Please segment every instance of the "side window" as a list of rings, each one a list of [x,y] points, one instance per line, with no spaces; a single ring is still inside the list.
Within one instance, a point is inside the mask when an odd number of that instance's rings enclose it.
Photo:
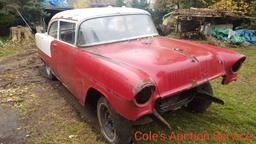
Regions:
[[[59,36],[60,40],[61,40],[68,43],[73,44],[75,43],[75,25],[76,27],[75,23],[67,22],[60,21],[60,38]]]
[[[56,38],[57,38],[58,22],[56,21],[52,23],[49,30],[48,34],[53,37]]]

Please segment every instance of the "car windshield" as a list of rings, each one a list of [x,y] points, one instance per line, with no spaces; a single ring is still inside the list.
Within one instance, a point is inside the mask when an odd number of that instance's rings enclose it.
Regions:
[[[126,40],[146,37],[158,35],[158,34],[154,25],[149,15],[121,15],[123,16],[118,16],[104,17],[96,18],[84,21],[81,25],[79,31],[78,41],[78,45],[82,46],[86,46],[105,43],[121,41]]]

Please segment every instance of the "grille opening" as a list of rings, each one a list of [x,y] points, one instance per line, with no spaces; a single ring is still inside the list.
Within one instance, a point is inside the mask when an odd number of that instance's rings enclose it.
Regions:
[[[182,92],[179,93],[171,96],[169,96],[166,98],[160,98],[156,101],[155,106],[157,110],[161,113],[163,113],[169,111],[174,111],[179,109],[190,102],[191,101],[192,101],[195,95],[196,89],[192,89],[190,90],[189,90]]]

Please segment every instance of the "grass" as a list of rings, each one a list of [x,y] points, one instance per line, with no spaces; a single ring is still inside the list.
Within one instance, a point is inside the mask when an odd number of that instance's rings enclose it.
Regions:
[[[256,131],[256,91],[256,45],[244,48],[233,48],[231,49],[248,56],[241,70],[237,81],[225,86],[220,84],[221,79],[217,79],[211,82],[213,86],[215,95],[221,97],[225,102],[224,106],[213,104],[206,113],[200,114],[191,113],[181,110],[171,113],[164,114],[164,116],[172,126],[172,130],[177,134],[182,134],[192,132],[199,134],[202,133],[210,134],[211,139],[207,141],[201,141],[200,143],[224,143],[230,144],[237,143],[256,143],[255,137]],[[25,128],[26,130],[31,132],[28,143],[72,143],[76,144],[83,143],[105,143],[98,139],[99,135],[100,134],[93,131],[88,124],[76,118],[77,114],[72,107],[68,106],[64,99],[60,98],[57,94],[53,93],[42,102],[43,96],[30,96],[27,94],[31,101],[24,101],[20,107],[18,107],[20,113],[22,117],[32,114],[35,114],[29,123]],[[226,140],[217,141],[213,136],[217,130],[223,134],[239,134],[248,133],[254,135],[254,141]],[[135,131],[140,131],[148,134],[151,132],[158,134],[172,134],[169,130],[155,121],[149,125],[139,126],[135,128]],[[19,44],[8,42],[8,45],[4,47],[0,47],[0,57],[10,56],[20,52],[20,47],[28,46],[25,44]],[[164,142],[157,137],[158,141],[150,140],[146,141],[142,140],[134,143],[147,143],[152,144],[157,143],[168,143],[167,140]],[[47,89],[42,93],[47,93],[51,87],[44,83],[43,85],[39,84],[35,86],[43,87]],[[43,109],[42,115],[36,115],[33,108]],[[179,141],[174,141],[174,143],[188,143],[188,141],[181,142]],[[53,102],[49,104],[52,108],[45,109],[48,107],[48,102]],[[46,103],[45,108],[37,108],[44,106],[43,103]],[[52,103],[57,103],[59,104],[55,107]],[[189,143],[199,143],[198,141],[193,141]]]
[[[35,44],[33,40],[23,40],[19,42],[17,41],[14,42],[8,39],[8,37],[0,37],[0,41],[3,43],[0,43],[0,58],[5,57],[13,56],[17,54],[19,54],[26,51],[28,49],[34,48],[35,46]]]
[[[0,36],[0,41],[2,42],[6,42],[4,41],[8,40],[8,36]]]
[[[247,56],[246,62],[244,64],[240,72],[238,80],[228,85],[221,85],[221,79],[217,79],[211,82],[214,89],[215,95],[221,97],[225,102],[225,106],[214,104],[210,107],[206,113],[200,114],[191,113],[181,110],[174,113],[169,113],[164,115],[164,116],[172,126],[173,130],[176,134],[183,134],[192,131],[197,134],[204,133],[210,134],[211,138],[207,141],[202,141],[202,143],[234,143],[256,143],[255,137],[256,131],[256,91],[256,46],[251,46],[247,48],[231,48],[234,50]],[[156,122],[152,123],[152,124],[144,126],[139,126],[135,131],[140,131],[144,133],[149,133],[151,130],[153,133],[168,134],[172,134],[166,128],[160,125]],[[250,134],[254,136],[254,139],[250,141],[234,140],[230,137],[228,139],[230,140],[225,139],[219,135],[217,135],[216,130],[224,134]],[[144,141],[142,140],[136,143],[161,143],[161,140],[155,141]],[[200,141],[193,141],[194,143],[198,143]],[[176,143],[180,143],[179,141],[173,141]],[[183,141],[183,143],[187,143],[189,141]],[[214,140],[214,133],[216,134]]]
[[[16,45],[19,43],[14,43],[8,40],[8,37],[0,37],[0,58],[3,57],[15,55],[18,51],[18,49]]]
[[[0,48],[0,57],[6,56],[10,56],[15,55],[17,50],[16,49],[12,49]]]

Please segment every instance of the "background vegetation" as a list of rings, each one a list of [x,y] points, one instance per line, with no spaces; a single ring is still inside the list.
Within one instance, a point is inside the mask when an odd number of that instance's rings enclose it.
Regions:
[[[7,35],[9,32],[9,28],[10,26],[25,25],[24,21],[22,19],[19,15],[17,11],[18,10],[24,17],[29,24],[33,26],[39,24],[41,20],[41,17],[46,14],[44,10],[42,0],[0,0],[0,27],[1,31],[0,32],[0,36],[3,35]]]
[[[207,8],[222,9],[239,16],[256,16],[256,0],[157,0],[154,5],[149,5],[148,1],[146,0],[105,0],[104,3],[113,5],[118,6],[123,6],[139,8],[148,10],[153,16],[153,18],[157,26],[160,22],[161,24],[161,19],[163,15],[177,8],[191,8],[189,7]],[[19,25],[25,25],[23,21],[18,14],[17,11],[18,9],[21,13],[29,23],[30,25],[34,26],[40,23],[41,20],[40,17],[46,15],[43,5],[43,0],[0,0],[0,26],[1,32],[0,30],[0,35],[7,35],[9,31],[8,27]],[[99,3],[102,1],[94,0],[80,0],[73,3],[74,8],[82,8],[89,7],[93,3]]]

